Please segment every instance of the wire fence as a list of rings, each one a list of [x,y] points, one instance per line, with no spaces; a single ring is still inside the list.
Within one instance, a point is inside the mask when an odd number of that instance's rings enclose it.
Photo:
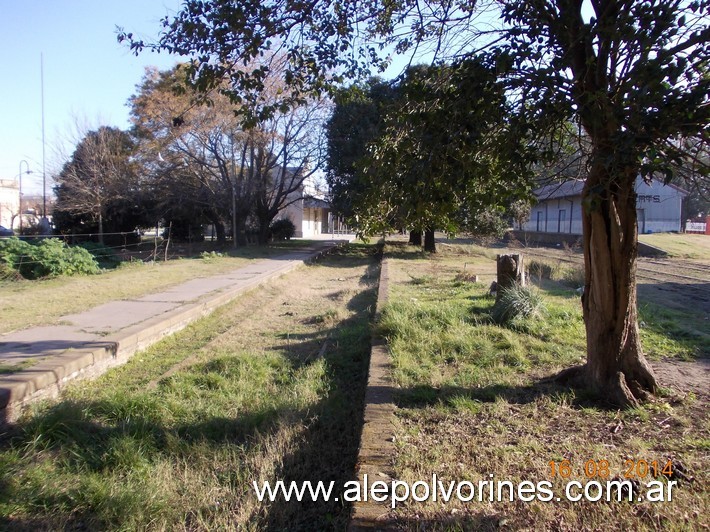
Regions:
[[[144,233],[136,231],[130,232],[88,233],[74,233],[43,235],[4,236],[0,237],[0,241],[17,238],[24,242],[37,243],[47,239],[54,239],[63,241],[67,246],[77,246],[85,248],[100,264],[131,262],[137,261],[144,262],[150,262],[168,259],[167,252],[171,237],[163,238],[158,230],[147,240]],[[25,268],[43,264],[53,259],[37,260],[34,254],[19,254],[15,252],[8,252],[0,256],[0,283],[16,282],[24,279],[20,272],[21,268]],[[119,244],[101,244],[102,237],[118,237],[124,241]]]
[[[168,251],[171,243],[172,225],[147,231],[71,233],[63,233],[44,235],[0,236],[0,241],[13,238],[17,238],[26,242],[35,242],[47,239],[55,239],[62,240],[67,246],[81,246],[88,250],[99,263],[146,262],[165,261],[169,259]],[[13,252],[0,255],[0,283],[14,282],[25,279],[19,272],[20,268],[36,265],[44,264],[46,260],[36,260],[34,254],[19,254]],[[352,229],[335,218],[330,225],[328,233],[333,235],[350,233]],[[100,240],[107,240],[110,242],[101,244]],[[193,242],[188,242],[188,247],[192,248]],[[164,232],[167,236],[163,237]],[[114,242],[118,239],[119,243]]]

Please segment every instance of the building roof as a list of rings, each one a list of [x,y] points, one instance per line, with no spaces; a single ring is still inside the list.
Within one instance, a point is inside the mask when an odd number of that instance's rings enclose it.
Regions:
[[[584,180],[570,180],[563,182],[549,184],[534,190],[534,195],[539,201],[580,196],[583,192]],[[671,183],[663,185],[677,190],[680,194],[685,196],[690,194],[680,187]],[[641,178],[637,176],[636,186],[638,186]]]
[[[584,185],[584,181],[580,180],[571,180],[566,182],[555,183],[541,187],[535,190],[534,193],[538,200],[545,200],[569,197],[577,196],[581,195]]]
[[[313,208],[321,208],[326,209],[330,208],[330,204],[323,199],[318,198],[311,196],[306,195],[304,198],[304,207]]]

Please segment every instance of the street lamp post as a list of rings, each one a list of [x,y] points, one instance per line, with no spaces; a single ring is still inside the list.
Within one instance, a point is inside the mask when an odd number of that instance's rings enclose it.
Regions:
[[[22,166],[24,162],[26,169],[25,173],[28,174],[33,173],[29,169],[29,163],[25,160],[21,160],[19,164],[19,206],[20,228],[20,236],[22,235],[23,229],[23,217],[22,200],[23,196],[22,191]]]

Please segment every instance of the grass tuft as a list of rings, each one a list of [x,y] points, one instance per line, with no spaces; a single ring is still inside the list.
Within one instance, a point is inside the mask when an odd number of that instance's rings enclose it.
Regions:
[[[491,316],[494,322],[501,324],[517,322],[528,319],[532,319],[540,317],[545,312],[544,299],[540,291],[531,286],[522,286],[516,285],[502,290],[498,300],[491,310]]]

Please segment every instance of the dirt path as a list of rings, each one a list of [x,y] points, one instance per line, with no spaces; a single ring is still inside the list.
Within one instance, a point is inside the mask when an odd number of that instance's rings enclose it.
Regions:
[[[661,385],[669,387],[675,391],[679,391],[684,394],[693,393],[697,396],[702,396],[707,400],[710,396],[710,360],[706,359],[700,359],[696,361],[681,361],[669,359],[658,361],[651,361],[652,366]]]

